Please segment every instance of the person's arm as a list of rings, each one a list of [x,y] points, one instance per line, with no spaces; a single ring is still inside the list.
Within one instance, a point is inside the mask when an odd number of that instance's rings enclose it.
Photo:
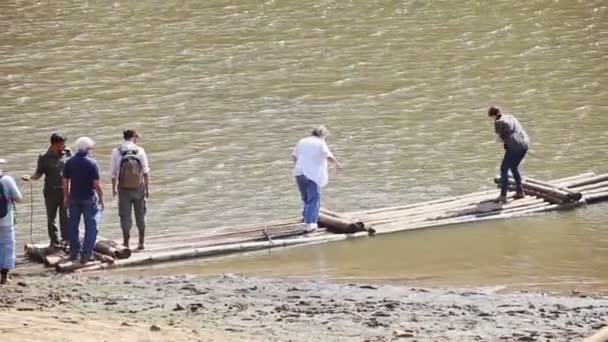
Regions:
[[[93,185],[98,197],[98,206],[99,204],[101,210],[103,211],[105,208],[104,200],[103,196],[103,192],[101,183],[99,179],[95,180],[94,179]]]
[[[508,134],[509,134],[507,125],[502,121],[496,121],[495,124],[495,132],[502,142],[506,142],[506,139],[508,139]]]
[[[44,169],[43,166],[42,157],[43,156],[39,155],[35,172],[30,176],[31,175],[24,175],[21,179],[25,181],[36,180],[40,179],[44,173]]]
[[[327,144],[325,144],[323,149],[328,161],[336,166],[336,168],[341,169],[342,167],[342,166],[337,159],[333,154],[329,148]]]
[[[105,209],[103,191],[100,179],[100,175],[99,168],[98,164],[95,163],[93,170],[93,187],[95,191],[97,194],[98,200],[98,204],[102,212]]]
[[[146,152],[143,148],[140,148],[139,154],[140,153],[141,154],[140,159],[144,178],[145,194],[146,198],[150,197],[149,196],[150,176],[150,171],[149,164]]]

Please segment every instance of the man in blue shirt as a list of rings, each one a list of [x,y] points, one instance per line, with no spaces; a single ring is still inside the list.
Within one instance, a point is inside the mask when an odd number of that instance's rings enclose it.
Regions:
[[[93,252],[97,237],[100,214],[104,209],[103,193],[100,181],[98,162],[88,153],[94,149],[94,143],[90,138],[82,137],[76,141],[78,153],[66,162],[63,175],[63,185],[64,203],[69,209],[68,235],[70,247],[70,260],[76,260],[81,253],[81,264],[92,260]],[[79,235],[79,225],[81,216],[84,216],[85,236],[81,252]]]

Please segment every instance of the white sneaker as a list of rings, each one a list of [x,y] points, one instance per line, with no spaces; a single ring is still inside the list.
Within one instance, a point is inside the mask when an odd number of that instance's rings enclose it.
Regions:
[[[318,224],[316,223],[312,223],[308,224],[304,224],[304,231],[308,233],[313,232],[318,228]]]

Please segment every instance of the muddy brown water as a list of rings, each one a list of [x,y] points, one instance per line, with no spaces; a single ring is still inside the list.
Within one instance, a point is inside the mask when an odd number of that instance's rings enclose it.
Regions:
[[[2,156],[10,161],[6,171],[16,176],[33,171],[37,154],[44,151],[51,131],[61,129],[74,141],[78,135],[92,136],[98,143],[96,154],[102,166],[107,192],[109,155],[126,126],[140,130],[151,161],[153,184],[149,207],[149,234],[199,230],[213,227],[294,217],[299,212],[299,198],[290,174],[292,145],[314,125],[325,123],[333,132],[329,143],[346,168],[333,176],[324,196],[325,205],[339,212],[408,203],[491,188],[501,154],[484,111],[492,102],[517,115],[533,137],[532,155],[525,161],[524,172],[544,180],[590,171],[605,172],[608,119],[608,6],[605,1],[462,1],[248,1],[9,1],[0,3],[0,128],[3,133]],[[218,264],[190,264],[169,269],[173,272],[243,272],[329,278],[413,281],[443,285],[497,286],[534,284],[543,288],[581,283],[605,289],[608,284],[608,237],[606,205],[576,211],[514,220],[398,234],[372,240],[352,241],[227,260]],[[46,241],[40,182],[34,188],[34,240]],[[104,236],[119,237],[116,201],[109,199],[101,230]],[[29,205],[20,206],[19,245],[29,240]],[[19,184],[29,196],[28,184]]]

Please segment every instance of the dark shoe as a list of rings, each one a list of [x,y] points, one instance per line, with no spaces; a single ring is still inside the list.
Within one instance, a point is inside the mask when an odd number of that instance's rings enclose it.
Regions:
[[[70,255],[68,259],[68,260],[73,262],[78,260],[78,255]]]
[[[495,203],[507,204],[507,200],[506,196],[500,196],[498,197],[494,200],[492,201]]]
[[[525,193],[519,193],[515,194],[513,198],[514,198],[514,200],[522,199],[525,198]]]
[[[81,264],[85,264],[89,262],[95,261],[95,258],[91,256],[82,256],[82,257],[80,261]]]
[[[143,251],[145,248],[144,243],[139,243],[137,249],[135,250],[139,251]]]

